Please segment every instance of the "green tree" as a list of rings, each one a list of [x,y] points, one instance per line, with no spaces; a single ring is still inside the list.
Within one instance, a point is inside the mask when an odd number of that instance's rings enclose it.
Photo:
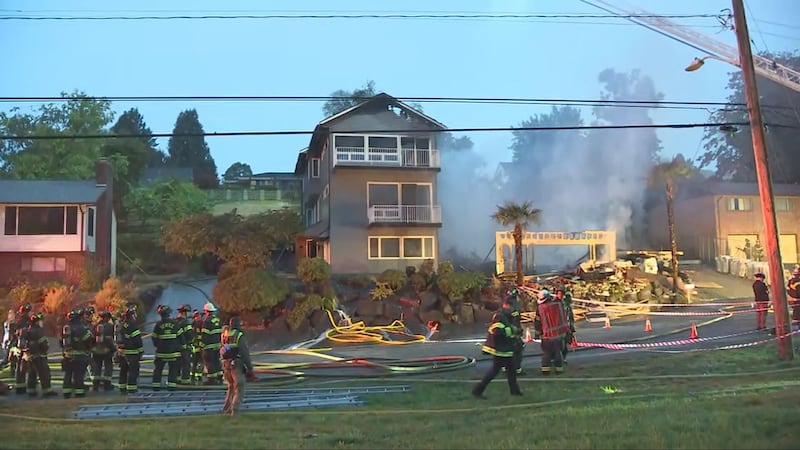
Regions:
[[[95,163],[103,155],[104,139],[76,139],[69,136],[82,135],[101,135],[105,133],[105,128],[113,119],[114,115],[109,101],[92,99],[82,92],[76,91],[70,94],[60,93],[67,101],[42,105],[32,112],[24,113],[17,108],[12,109],[9,113],[0,113],[0,135],[30,135],[56,137],[52,139],[34,140],[0,140],[0,160],[5,176],[20,179],[90,179],[94,177]],[[116,173],[123,174],[127,172],[127,163],[125,157],[116,157],[110,158]]]
[[[228,181],[237,179],[238,178],[242,178],[251,177],[253,174],[251,167],[247,163],[235,162],[226,170],[223,176],[223,179]]]
[[[165,225],[161,243],[166,250],[189,257],[198,257],[210,252],[231,267],[238,268],[267,268],[273,250],[293,245],[295,236],[302,230],[302,221],[300,215],[293,209],[286,208],[246,217],[232,212],[216,216],[209,213],[193,214],[172,221]]]
[[[673,300],[677,295],[678,287],[677,283],[678,275],[678,264],[676,234],[674,212],[674,197],[676,185],[681,179],[685,179],[691,177],[695,171],[692,165],[688,163],[682,154],[678,154],[672,160],[660,163],[654,166],[649,175],[648,181],[651,186],[663,186],[665,194],[668,226],[670,243],[671,257],[672,289],[672,294]]]
[[[173,135],[168,142],[168,152],[167,165],[174,167],[191,167],[195,172],[195,182],[202,188],[217,187],[217,168],[204,137],[204,130],[199,120],[198,113],[194,108],[180,113],[176,121],[173,131]]]
[[[114,194],[115,210],[120,217],[125,217],[125,212],[123,207],[123,200],[133,187],[137,185],[145,168],[154,160],[163,160],[163,154],[155,147],[156,143],[151,131],[147,126],[142,116],[136,108],[132,108],[121,115],[110,130],[113,134],[128,136],[134,135],[140,137],[132,138],[122,138],[109,140],[103,148],[104,155],[108,157],[123,156],[127,162],[127,170],[123,173],[115,172],[115,185]],[[154,156],[156,153],[162,156]]]
[[[210,203],[206,194],[192,183],[176,180],[169,180],[150,185],[134,188],[125,198],[125,207],[136,216],[142,225],[146,224],[148,219],[161,219],[174,220],[189,215],[208,211]]]
[[[268,309],[274,306],[284,299],[289,292],[289,288],[286,281],[263,269],[251,268],[246,268],[239,270],[221,270],[220,274],[225,274],[213,288],[213,294],[222,309],[228,312],[240,312]]]
[[[366,99],[376,95],[375,82],[371,80],[360,88],[350,91],[340,89],[335,91],[330,94],[331,98],[323,105],[323,111],[326,117],[332,116],[336,114],[360,103]]]
[[[504,226],[513,226],[512,236],[515,244],[515,255],[517,278],[517,284],[522,284],[524,280],[523,261],[522,245],[523,229],[531,224],[538,224],[540,219],[541,210],[534,208],[531,202],[526,202],[520,203],[508,202],[501,206],[498,206],[497,210],[491,217],[497,222]]]
[[[763,119],[766,125],[766,141],[768,148],[768,157],[772,168],[771,175],[774,182],[795,184],[800,182],[800,160],[797,156],[797,144],[800,140],[800,116],[798,110],[800,103],[800,93],[768,79],[758,76],[757,81],[758,94],[761,100]],[[707,129],[704,138],[704,152],[698,160],[700,168],[716,165],[715,178],[744,182],[756,182],[756,176],[751,134],[748,129],[725,128],[723,131],[715,127]],[[730,107],[726,106],[712,113],[709,122],[719,123],[734,122],[750,122],[746,107]],[[729,72],[728,88],[730,92],[727,101],[732,104],[746,104],[740,69]],[[796,69],[800,68],[800,52],[782,53],[772,55],[763,52],[761,55],[782,65]]]

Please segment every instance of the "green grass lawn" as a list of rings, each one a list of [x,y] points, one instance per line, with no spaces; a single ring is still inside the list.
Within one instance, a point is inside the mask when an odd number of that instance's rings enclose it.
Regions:
[[[522,378],[524,398],[509,397],[504,379],[495,380],[487,390],[488,400],[477,400],[468,395],[472,382],[464,371],[439,374],[423,379],[386,379],[356,382],[336,381],[337,385],[371,384],[376,385],[411,384],[411,393],[362,396],[368,403],[362,407],[244,414],[238,417],[208,416],[132,420],[72,421],[64,419],[78,403],[105,402],[109,399],[12,401],[0,399],[4,414],[0,448],[228,448],[671,448],[797,448],[796,426],[800,423],[797,406],[800,401],[800,363],[777,361],[774,346],[747,349],[634,358],[617,357],[612,362],[570,367],[563,377],[544,378],[537,376]]]

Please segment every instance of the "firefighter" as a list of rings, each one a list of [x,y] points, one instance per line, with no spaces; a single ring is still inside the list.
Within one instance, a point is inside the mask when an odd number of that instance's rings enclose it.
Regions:
[[[100,320],[94,327],[95,342],[92,348],[92,368],[93,391],[98,391],[102,383],[105,391],[113,390],[112,380],[113,370],[113,357],[116,350],[114,339],[114,325],[112,319],[112,312],[105,310],[100,312],[99,316]]]
[[[203,359],[207,376],[206,384],[217,384],[221,383],[223,374],[221,368],[219,351],[221,344],[221,335],[222,329],[220,320],[215,314],[217,310],[215,306],[209,301],[204,306],[204,311],[205,315],[202,325],[202,335]]]
[[[769,307],[770,295],[769,288],[765,282],[765,276],[762,272],[755,274],[755,280],[752,285],[754,296],[754,301],[756,305],[757,330],[766,330],[766,320]]]
[[[42,390],[42,394],[45,398],[58,395],[52,388],[51,383],[51,374],[47,359],[47,355],[49,348],[48,340],[44,333],[42,326],[44,317],[43,313],[35,313],[29,317],[29,325],[23,334],[21,350],[22,354],[22,363],[25,367],[25,372],[27,372],[27,390],[28,396],[33,398],[37,396],[36,386],[38,381],[41,385]]]
[[[534,323],[536,338],[541,340],[541,346],[542,354],[540,370],[543,375],[547,375],[554,371],[558,375],[563,372],[563,362],[562,351],[564,338],[569,329],[569,323],[567,319],[563,304],[554,297],[546,289],[539,292]]]
[[[16,319],[16,314],[13,309],[9,309],[7,315],[7,319],[3,324],[3,329],[2,348],[4,352],[4,357],[2,362],[0,362],[0,371],[10,364],[11,360],[11,345]]]
[[[247,343],[243,331],[240,317],[235,316],[230,319],[229,324],[224,330],[221,336],[220,356],[227,388],[223,409],[223,413],[233,416],[237,413],[245,393],[246,378],[253,378],[253,367]]]
[[[84,397],[86,390],[84,383],[86,373],[90,360],[90,350],[93,343],[93,335],[90,329],[83,323],[81,310],[72,310],[67,314],[68,324],[63,327],[61,332],[62,368],[64,372],[63,387],[63,398],[70,398],[73,394],[77,397]]]
[[[191,326],[192,328],[191,355],[191,373],[192,383],[199,383],[203,377],[203,361],[202,357],[203,353],[202,342],[202,327],[203,321],[202,314],[198,311],[194,309]]]
[[[134,393],[138,391],[138,381],[141,357],[143,353],[143,344],[138,319],[136,304],[129,303],[119,322],[116,324],[115,335],[115,341],[117,348],[117,352],[116,357],[120,366],[119,375],[118,388],[121,394]]]
[[[155,326],[151,335],[152,342],[155,348],[155,356],[153,373],[152,378],[152,389],[157,391],[161,389],[161,382],[164,366],[166,365],[168,369],[167,380],[167,390],[173,390],[177,388],[178,365],[181,354],[182,339],[182,331],[174,319],[170,318],[172,311],[170,307],[166,305],[159,305],[157,311],[161,319]]]
[[[800,325],[800,268],[795,268],[792,273],[792,276],[787,283],[787,292],[790,298],[789,300],[792,307],[792,312],[791,319],[792,325]]]
[[[562,303],[569,325],[569,330],[564,337],[562,345],[562,360],[566,365],[567,359],[567,355],[574,338],[575,333],[574,316],[572,304],[572,294],[563,286],[559,286],[556,290],[556,299]]]
[[[192,307],[186,303],[178,308],[178,315],[175,319],[181,336],[181,354],[179,364],[178,384],[186,385],[191,384],[191,374],[192,344],[194,339],[193,326],[188,317]]]
[[[21,362],[20,340],[24,331],[27,330],[29,323],[28,323],[33,306],[29,303],[24,303],[19,306],[14,324],[12,339],[9,350],[10,354],[11,369],[15,376],[15,386],[17,394],[26,394],[26,374],[24,370],[24,366]]]
[[[484,399],[483,391],[502,369],[506,368],[506,375],[511,395],[522,396],[517,380],[517,373],[513,366],[514,344],[516,338],[511,313],[513,309],[509,298],[505,298],[501,310],[494,314],[485,342],[482,347],[482,352],[493,356],[492,366],[486,373],[478,384],[472,390],[472,395],[478,398]]]
[[[88,328],[93,329],[95,313],[95,306],[90,305],[83,309],[82,318],[83,322]]]
[[[506,291],[505,296],[508,300],[511,307],[510,316],[511,314],[512,325],[515,329],[513,365],[518,375],[523,375],[522,362],[523,357],[524,345],[521,321],[521,309],[519,303],[519,292],[516,286],[511,286]]]

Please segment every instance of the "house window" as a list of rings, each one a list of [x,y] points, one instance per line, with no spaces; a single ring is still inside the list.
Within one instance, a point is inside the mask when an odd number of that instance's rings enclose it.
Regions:
[[[774,201],[775,210],[779,212],[786,212],[793,211],[793,202],[791,198],[783,197],[775,198]]]
[[[22,206],[18,207],[6,207],[5,214],[5,235],[77,235],[77,219],[78,215],[77,206],[39,207],[31,207]]]
[[[750,198],[738,197],[728,198],[728,211],[750,211],[752,208],[752,206]]]
[[[320,159],[318,158],[312,158],[311,161],[311,170],[310,170],[312,179],[313,178],[319,178],[320,174]]]
[[[400,183],[368,183],[368,206],[383,205],[411,205],[430,206],[432,203],[432,192],[430,184]]]
[[[434,237],[369,237],[369,259],[427,259],[434,258]]]
[[[92,237],[94,236],[95,228],[95,209],[90,207],[87,211],[87,236]]]
[[[50,257],[23,257],[21,260],[21,271],[25,273],[36,272],[34,273],[53,272],[66,272],[66,258]]]

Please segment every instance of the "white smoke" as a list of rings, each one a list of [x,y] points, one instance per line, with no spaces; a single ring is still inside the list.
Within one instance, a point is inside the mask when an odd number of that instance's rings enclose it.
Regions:
[[[653,152],[659,146],[654,129],[617,129],[613,130],[530,132],[547,134],[532,135],[535,140],[525,151],[530,157],[513,165],[510,180],[503,185],[492,177],[479,174],[486,163],[479,149],[455,150],[442,149],[442,165],[438,191],[444,219],[440,248],[443,253],[455,247],[462,256],[473,253],[483,258],[494,244],[495,233],[503,228],[490,218],[499,205],[508,202],[532,201],[534,206],[542,210],[541,223],[533,230],[577,232],[588,230],[607,230],[617,232],[617,248],[639,244],[635,235],[644,225],[636,220],[641,217],[647,188],[647,175],[653,163]],[[598,76],[613,100],[661,101],[650,79],[635,72],[625,75],[607,69]],[[630,125],[651,123],[647,108],[597,107],[593,116],[583,112],[582,119],[586,123]],[[535,248],[537,267],[560,268],[573,265],[588,252],[585,247],[540,247]],[[569,123],[550,123],[549,125],[573,125]],[[493,252],[488,259],[495,260]]]

